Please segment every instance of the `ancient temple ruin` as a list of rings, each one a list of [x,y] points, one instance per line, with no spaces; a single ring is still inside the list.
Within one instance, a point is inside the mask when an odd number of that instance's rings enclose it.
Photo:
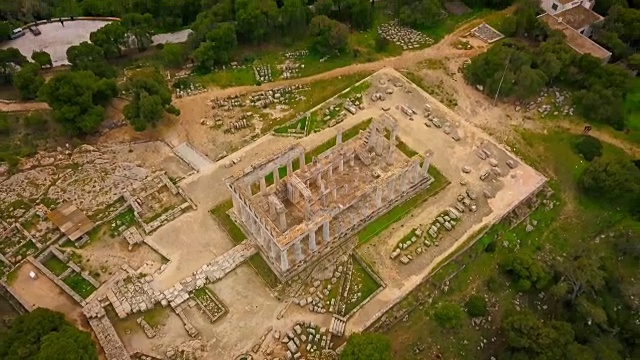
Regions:
[[[430,158],[417,155],[410,158],[396,147],[397,120],[385,113],[373,120],[368,128],[348,141],[342,142],[342,131],[338,130],[335,146],[315,157],[308,164],[305,160],[305,148],[300,145],[294,145],[279,153],[254,164],[239,174],[226,180],[233,202],[232,217],[258,246],[267,262],[281,280],[288,279],[310,264],[333,250],[366,224],[430,185],[434,180],[428,173]]]

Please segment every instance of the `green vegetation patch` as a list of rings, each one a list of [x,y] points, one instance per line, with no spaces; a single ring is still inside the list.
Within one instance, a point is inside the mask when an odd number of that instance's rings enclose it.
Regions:
[[[88,298],[97,288],[79,274],[75,273],[62,280],[68,286],[81,297],[84,299]]]
[[[50,257],[47,261],[43,263],[44,266],[55,275],[58,276],[62,275],[69,267],[69,266],[62,261],[57,257],[55,256],[50,256]]]
[[[163,325],[165,321],[168,316],[167,308],[164,308],[160,306],[157,306],[153,308],[144,312],[143,315],[143,319],[152,327],[157,327]]]
[[[275,274],[271,269],[259,252],[250,257],[248,261],[258,274],[272,290],[279,286],[279,280]]]
[[[365,243],[410,213],[410,211],[421,204],[429,198],[433,196],[449,184],[449,180],[437,169],[432,164],[429,169],[429,173],[434,178],[434,182],[426,189],[420,192],[413,197],[402,203],[395,206],[395,207],[364,227],[357,235],[359,244]]]
[[[233,207],[233,203],[231,199],[228,199],[210,210],[210,214],[215,218],[218,223],[227,233],[231,239],[235,244],[239,244],[246,239],[246,235],[244,233],[241,229],[231,218],[227,212]]]
[[[345,309],[345,314],[349,314],[353,310],[372,295],[375,291],[379,289],[381,286],[365,269],[356,259],[353,259],[353,268],[351,278],[350,293],[353,293],[355,287],[357,287],[357,291],[359,295],[357,300],[352,302],[347,302]]]

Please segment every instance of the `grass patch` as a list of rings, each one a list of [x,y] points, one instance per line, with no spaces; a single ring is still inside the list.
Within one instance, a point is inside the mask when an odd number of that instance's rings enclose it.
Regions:
[[[144,312],[143,315],[143,319],[152,327],[157,327],[163,325],[167,316],[167,309],[159,306],[153,308]]]
[[[306,130],[308,118],[306,117],[301,117],[300,119],[294,122],[278,127],[274,128],[274,132],[279,134],[298,133],[306,134]]]
[[[421,204],[450,183],[443,174],[442,175],[436,167],[432,166],[428,169],[430,174],[434,179],[434,181],[429,188],[422,191],[406,201],[397,205],[392,209],[379,217],[375,220],[367,225],[356,235],[360,244],[365,243],[386,229],[394,223],[402,219],[413,209]]]
[[[11,286],[17,280],[18,276],[18,272],[21,267],[21,265],[17,267],[16,267],[8,273],[7,272],[6,278],[6,282],[8,286]]]
[[[56,256],[51,256],[43,265],[50,271],[55,275],[58,276],[62,275],[69,267],[69,266],[62,261]]]
[[[403,71],[402,74],[413,83],[449,108],[454,109],[457,105],[457,101],[454,95],[450,92],[445,89],[443,81],[436,85],[430,85],[426,83],[422,77],[418,74],[411,71]]]
[[[305,154],[305,162],[310,163],[313,158],[328,150],[336,145],[336,138],[332,137],[317,147],[306,153]],[[344,131],[342,137],[343,143],[354,137],[367,128],[373,119],[368,119]],[[278,171],[280,179],[286,177],[287,173],[286,165],[279,168]],[[274,183],[273,173],[268,173],[265,178],[268,187]],[[292,167],[294,171],[298,170],[300,166],[298,158],[292,161]]]
[[[246,239],[246,235],[243,232],[238,226],[231,218],[227,212],[233,207],[233,203],[231,199],[228,199],[210,210],[210,214],[216,219],[218,223],[227,233],[231,239],[235,244],[239,244]]]
[[[63,280],[64,283],[68,286],[81,297],[84,299],[88,298],[96,289],[90,282],[85,279],[78,273],[74,273]]]
[[[260,277],[264,280],[271,289],[275,289],[279,284],[279,280],[275,274],[271,269],[264,259],[260,253],[257,253],[252,256],[248,260],[251,265],[256,271]]]
[[[353,287],[354,283],[359,285],[358,293],[360,293],[358,300],[346,304],[345,309],[345,314],[348,314],[364,301],[372,295],[381,286],[364,268],[358,261],[354,259],[353,262],[353,267],[351,281],[352,282],[351,286]]]
[[[358,94],[362,94],[367,91],[370,87],[371,86],[370,81],[364,81],[361,83],[357,84],[353,86],[347,91],[339,94],[337,98],[344,99],[349,99],[354,96]]]
[[[436,42],[440,41],[447,35],[451,33],[463,23],[478,18],[484,17],[495,12],[494,10],[478,8],[480,9],[475,9],[465,14],[458,15],[448,14],[448,16],[435,22],[432,26],[418,30],[428,36]]]
[[[358,82],[371,75],[372,72],[367,72],[360,72],[342,76],[335,78],[319,80],[314,82],[309,85],[310,89],[305,94],[305,98],[295,104],[291,104],[291,114],[278,119],[268,119],[263,126],[264,131],[269,131],[275,127],[287,123],[303,113],[310,111],[316,106],[328,100]]]

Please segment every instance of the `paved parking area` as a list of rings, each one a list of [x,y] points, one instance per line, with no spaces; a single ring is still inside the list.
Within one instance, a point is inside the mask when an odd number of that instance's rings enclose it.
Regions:
[[[46,51],[51,55],[53,66],[69,65],[66,55],[67,48],[90,40],[90,34],[111,22],[110,21],[90,20],[76,20],[74,21],[65,21],[64,26],[59,22],[37,25],[41,32],[40,36],[34,36],[31,32],[27,31],[25,35],[17,39],[2,44],[0,48],[16,48],[25,56],[29,59],[34,51]],[[154,43],[177,43],[186,41],[192,30],[186,29],[175,33],[159,34],[153,37]]]
[[[68,21],[64,22],[64,26],[59,22],[44,24],[38,26],[42,34],[38,36],[34,36],[28,30],[25,35],[17,39],[4,43],[1,48],[7,48],[12,47],[16,48],[25,56],[29,59],[34,51],[46,51],[51,55],[53,66],[68,65],[66,54],[67,49],[84,41],[89,41],[90,33],[95,31],[109,23],[108,21],[86,20],[80,20],[78,21]]]

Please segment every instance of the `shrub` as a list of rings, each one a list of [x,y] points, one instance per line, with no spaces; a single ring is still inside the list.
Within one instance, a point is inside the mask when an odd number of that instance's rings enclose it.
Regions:
[[[433,318],[436,323],[440,326],[444,328],[450,329],[459,328],[462,324],[464,317],[464,312],[458,304],[450,302],[444,302],[439,304],[433,313]]]
[[[496,245],[496,241],[494,240],[492,240],[485,246],[484,251],[488,253],[492,253],[495,252],[497,246]]]
[[[487,303],[484,297],[480,295],[476,295],[474,294],[469,297],[465,303],[465,309],[467,313],[472,317],[479,317],[487,315],[488,312],[487,307]]]
[[[602,156],[603,147],[599,139],[592,136],[586,135],[582,135],[574,144],[574,150],[586,160],[591,161],[597,157]]]

